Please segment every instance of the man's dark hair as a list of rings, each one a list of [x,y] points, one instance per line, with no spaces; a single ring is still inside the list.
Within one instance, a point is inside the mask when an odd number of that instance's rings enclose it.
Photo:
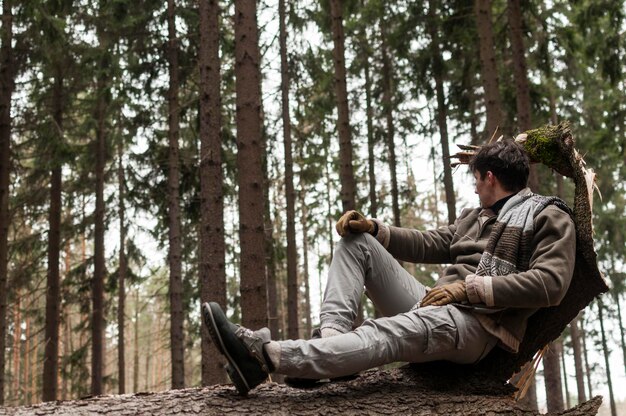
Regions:
[[[481,179],[484,179],[486,173],[490,171],[495,175],[502,185],[505,190],[511,192],[516,192],[526,187],[529,175],[529,160],[527,155],[522,146],[517,143],[513,140],[502,140],[485,145],[480,149],[469,162],[469,167],[472,172],[479,172]]]

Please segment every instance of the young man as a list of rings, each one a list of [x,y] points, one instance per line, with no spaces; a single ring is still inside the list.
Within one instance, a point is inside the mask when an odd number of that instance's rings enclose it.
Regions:
[[[575,228],[568,209],[560,199],[532,194],[526,186],[529,172],[528,158],[522,148],[513,141],[501,141],[484,146],[469,163],[476,181],[475,189],[480,201],[480,208],[465,209],[454,224],[426,232],[388,226],[375,219],[367,219],[355,211],[346,212],[337,223],[337,231],[342,237],[334,253],[320,315],[321,337],[308,340],[270,341],[268,328],[252,331],[229,322],[219,306],[212,302],[203,304],[203,315],[214,343],[228,360],[227,370],[239,393],[244,394],[265,380],[271,371],[298,379],[321,379],[345,376],[370,368],[397,361],[418,362],[445,360],[463,364],[475,363],[483,358],[496,346],[516,353],[525,331],[527,318],[540,308],[559,304],[567,291],[573,273],[575,254]],[[420,284],[395,259],[411,262],[448,264],[432,290]],[[364,289],[384,317],[365,321],[360,327],[351,330]]]

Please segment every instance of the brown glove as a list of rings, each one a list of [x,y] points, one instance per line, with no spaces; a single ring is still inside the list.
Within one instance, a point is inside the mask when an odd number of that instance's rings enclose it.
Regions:
[[[371,234],[374,232],[375,226],[373,221],[365,218],[362,214],[354,210],[350,210],[343,214],[336,224],[336,232],[342,237],[350,233],[362,233],[367,232]]]
[[[428,306],[442,306],[451,303],[460,303],[468,301],[466,290],[466,282],[461,280],[433,288],[423,299],[420,304],[421,307]]]

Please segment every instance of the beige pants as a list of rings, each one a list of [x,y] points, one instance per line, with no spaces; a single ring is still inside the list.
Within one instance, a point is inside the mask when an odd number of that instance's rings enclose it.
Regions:
[[[497,339],[486,332],[472,314],[453,305],[410,309],[426,295],[426,288],[416,280],[368,233],[343,238],[337,246],[329,272],[328,280],[320,315],[322,328],[328,327],[336,329],[344,334],[322,339],[280,341],[281,353],[277,372],[294,377],[318,379],[340,377],[378,366],[398,361],[409,362],[421,362],[444,360],[465,364],[476,362],[482,358],[495,346]],[[357,307],[365,288],[377,307],[386,317],[366,321],[354,331],[350,330],[357,315]]]

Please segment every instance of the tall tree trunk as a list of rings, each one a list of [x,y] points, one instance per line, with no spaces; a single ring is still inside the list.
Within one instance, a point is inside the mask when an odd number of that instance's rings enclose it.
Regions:
[[[126,389],[125,346],[125,286],[127,270],[127,264],[125,248],[126,231],[125,220],[125,174],[123,164],[123,144],[121,140],[118,149],[118,184],[120,237],[119,260],[118,285],[118,309],[117,313],[118,335],[118,394],[124,394]]]
[[[496,61],[494,41],[491,4],[491,0],[476,0],[474,4],[479,41],[479,48],[481,67],[481,75],[484,92],[484,99],[486,111],[486,132],[488,137],[495,133],[496,129],[502,129],[503,125],[502,103],[499,90],[499,79]]]
[[[278,263],[274,237],[274,223],[272,215],[272,204],[270,199],[271,175],[271,168],[269,162],[268,152],[264,151],[262,162],[262,168],[265,173],[263,184],[264,222],[265,264],[266,270],[267,292],[267,312],[268,326],[272,335],[272,339],[279,339],[280,329],[279,330],[278,311],[279,303],[282,303],[282,296],[279,301],[277,271]],[[268,149],[268,135],[264,128],[262,129],[263,149]],[[283,379],[282,375],[276,374],[271,378],[278,383],[282,383]],[[286,328],[284,320],[284,315],[285,311],[281,309],[281,319],[282,328]],[[274,207],[277,206],[277,199],[273,199]],[[275,217],[279,216],[278,212],[274,212]],[[278,198],[278,194],[276,192],[273,197]],[[263,114],[262,108],[260,113]]]
[[[602,299],[599,297],[597,300],[601,333],[602,344],[603,354],[605,362],[606,376],[606,380],[609,390],[611,416],[617,416],[617,412],[616,408],[615,399],[613,391],[613,387],[609,357],[610,352],[609,351],[605,332],[604,321],[604,317],[603,310],[604,308]]]
[[[508,0],[508,16],[510,40],[512,48],[513,68],[516,90],[516,100],[518,123],[519,131],[526,131],[532,128],[531,109],[530,93],[525,55],[525,48],[523,40],[523,16],[520,5],[520,0]],[[539,182],[535,166],[531,166],[530,172],[529,183],[530,188],[534,190],[538,190]]]
[[[135,300],[134,323],[134,348],[133,371],[133,391],[134,393],[138,392],[139,388],[139,289],[137,288],[135,292]]]
[[[14,306],[14,316],[13,322],[15,327],[13,341],[13,384],[12,389],[9,389],[9,397],[13,398],[13,402],[7,404],[18,404],[20,396],[20,371],[21,341],[22,335],[21,331],[22,327],[21,306],[21,294],[19,288],[16,291],[16,298]]]
[[[99,32],[98,36],[100,43],[100,66],[101,70],[96,83],[96,109],[95,113],[96,127],[95,158],[95,191],[96,197],[94,219],[95,230],[94,235],[94,273],[92,283],[92,318],[91,322],[92,336],[91,377],[91,395],[103,395],[104,359],[105,352],[104,331],[105,327],[104,304],[105,254],[104,242],[105,228],[105,214],[104,191],[106,152],[107,147],[106,138],[106,115],[108,104],[110,100],[109,79],[105,69],[109,67],[111,63],[108,54],[108,42],[103,34]]]
[[[291,128],[289,101],[289,92],[290,84],[287,54],[286,8],[285,0],[279,0],[279,24],[280,38],[281,77],[282,114],[284,149],[285,183],[287,218],[287,282],[288,292],[287,296],[288,310],[288,338],[293,339],[299,338],[298,298],[297,253],[295,223],[295,193],[294,188]]]
[[[306,329],[305,338],[309,338],[312,331],[311,302],[310,296],[309,269],[309,253],[308,230],[309,223],[308,210],[303,192],[301,200],[301,211],[302,237],[303,259],[303,271],[302,275],[305,287],[305,313]]]
[[[518,127],[520,131],[525,131],[531,128],[531,107],[529,87],[527,73],[527,67],[525,57],[525,48],[523,40],[523,18],[519,0],[508,0],[508,13],[509,33],[512,50],[513,72],[515,82],[517,115],[518,121]]]
[[[171,312],[170,335],[172,382],[172,389],[178,389],[183,388],[185,384],[184,373],[184,334],[183,329],[184,321],[183,302],[181,230],[179,178],[179,104],[178,100],[179,84],[178,41],[176,33],[175,12],[175,0],[168,0],[167,16],[168,26],[168,61],[169,65],[168,114],[169,165],[168,174],[168,207],[169,239],[169,254],[168,259],[170,271],[169,288],[170,308]]]
[[[73,348],[72,333],[72,305],[67,303],[62,306],[61,312],[62,316],[61,323],[64,337],[63,352],[63,357],[67,357],[71,356],[74,350]],[[72,242],[68,239],[65,244],[64,262],[65,264],[63,280],[67,279],[71,269],[71,264]],[[61,400],[67,400],[71,393],[70,389],[71,385],[70,382],[71,377],[64,376],[62,380],[62,385]],[[65,360],[63,369],[64,375],[72,374],[72,364],[70,360]],[[66,216],[68,217],[72,216],[70,210],[68,210]]]
[[[620,338],[621,346],[623,357],[623,363],[626,371],[626,345],[625,334],[621,311],[620,306],[620,299],[619,292],[614,289],[614,297],[617,308],[618,317],[618,324],[620,332]]]
[[[341,0],[330,0],[331,20],[331,26],[333,42],[333,54],[335,86],[335,97],[337,105],[338,115],[338,120],[337,127],[339,139],[340,157],[340,181],[341,185],[340,198],[342,202],[342,208],[343,212],[356,209],[356,184],[354,176],[352,161],[353,161],[350,122],[346,81],[345,55],[344,48],[343,11]]]
[[[368,156],[368,169],[369,189],[370,211],[370,218],[377,218],[378,203],[377,201],[376,186],[375,157],[374,151],[375,144],[373,122],[372,93],[371,77],[370,70],[369,54],[366,54],[364,64],[365,89],[366,95],[366,113]],[[363,39],[364,48],[368,47],[367,39]]]
[[[560,361],[558,346],[557,341],[550,343],[548,348],[543,355],[543,360],[545,384],[547,404],[548,412],[559,412],[564,410],[561,378]]]
[[[73,354],[72,329],[72,321],[70,311],[71,306],[66,304],[62,308],[62,313],[64,317],[62,320],[62,329],[64,338],[63,349],[63,357],[69,357]],[[61,395],[60,400],[66,400],[71,396],[70,386],[71,388],[70,379],[67,375],[72,374],[72,368],[69,360],[65,360],[63,371],[66,376],[62,377]],[[69,241],[66,245],[66,264],[65,275],[66,277],[70,269],[69,264],[69,256],[70,244]]]
[[[266,256],[267,278],[268,326],[272,335],[272,339],[279,339],[280,334],[279,315],[279,310],[278,306],[282,304],[282,298],[279,300],[279,293],[277,277],[277,259],[273,232],[274,228],[271,214],[269,172],[266,165],[263,169],[269,173],[264,181],[264,204],[265,213],[264,217],[265,227],[265,246]],[[272,378],[277,382],[281,379],[276,375]],[[264,158],[264,164],[265,166],[268,158]],[[281,310],[280,316],[283,317],[283,311]]]
[[[235,48],[236,62],[235,67],[236,85],[237,163],[239,179],[239,213],[241,253],[240,257],[242,322],[244,326],[256,329],[267,325],[267,292],[265,268],[263,186],[263,162],[264,144],[261,125],[260,60],[256,11],[256,1],[235,0]]]
[[[30,338],[30,329],[31,325],[30,316],[27,314],[25,314],[25,325],[24,332],[25,336],[24,349],[24,356],[23,373],[21,385],[22,397],[22,402],[30,403],[27,400],[27,392],[29,389],[29,377],[33,378],[32,377],[33,373],[31,370],[30,349],[31,336]],[[27,296],[26,303],[31,296]]]
[[[28,394],[29,387],[29,382],[31,374],[30,345],[30,331],[31,325],[30,321],[31,317],[26,314],[24,321],[24,335],[26,339],[24,341],[24,370],[22,378],[22,400],[28,404],[30,404],[30,397]],[[28,302],[29,297],[27,294],[25,301]]]
[[[593,393],[591,379],[591,369],[589,363],[588,355],[588,351],[586,343],[586,339],[584,327],[584,322],[580,314],[581,320],[580,318],[581,326],[581,335],[582,342],[583,356],[585,364],[585,374],[586,374],[589,397],[593,397]]]
[[[7,297],[8,281],[7,277],[8,267],[8,246],[9,208],[10,149],[11,133],[11,100],[15,85],[14,79],[15,73],[12,43],[12,30],[13,26],[12,1],[4,0],[2,19],[0,57],[0,353],[0,405],[4,404],[5,388],[5,357],[7,306]]]
[[[444,65],[440,50],[438,32],[438,26],[435,21],[437,17],[437,4],[435,0],[429,0],[428,23],[428,29],[431,39],[432,68],[435,81],[437,101],[437,119],[441,140],[441,144],[444,174],[444,185],[448,214],[448,223],[453,224],[456,219],[456,200],[452,176],[452,172],[449,160],[450,154],[449,149],[447,125],[447,110],[444,93],[443,79]]]
[[[383,110],[385,115],[387,135],[386,137],[389,160],[389,166],[391,177],[392,208],[394,223],[395,227],[400,227],[401,223],[399,203],[399,197],[397,177],[397,164],[395,150],[395,129],[393,121],[393,70],[392,63],[387,50],[387,36],[385,26],[387,24],[384,19],[384,10],[379,21],[379,26],[381,38],[382,71],[383,103]],[[382,7],[384,8],[384,2]]]
[[[220,84],[221,76],[219,54],[219,4],[217,0],[201,0],[199,4],[200,14],[200,38],[199,53],[201,94],[200,99],[200,132],[201,148],[200,152],[201,210],[200,245],[200,290],[201,302],[214,301],[226,309],[226,283],[224,227],[224,208],[221,133],[221,99]],[[223,357],[210,340],[207,329],[202,325],[202,385],[209,385],[222,383],[226,380],[223,368]]]
[[[559,349],[561,361],[562,377],[565,394],[565,409],[569,409],[571,406],[571,399],[568,380],[567,367],[565,361],[565,355],[563,339],[559,339]]]
[[[48,249],[48,259],[46,303],[45,346],[43,372],[43,401],[50,401],[57,400],[58,386],[59,329],[60,325],[61,294],[60,287],[60,271],[59,267],[61,244],[61,218],[62,196],[62,163],[59,159],[58,149],[62,146],[63,136],[63,78],[61,69],[57,68],[54,80],[52,103],[54,125],[52,148],[53,152],[50,156],[54,164],[51,174]]]
[[[30,381],[29,392],[27,400],[29,404],[34,402],[37,395],[37,379],[39,378],[34,375],[39,373],[38,363],[39,365],[39,343],[37,338],[38,332],[31,333],[35,331],[29,331],[29,334],[32,338],[31,339],[32,349],[25,349],[25,354],[29,354],[30,350],[32,355],[31,354],[30,361],[32,366],[29,375]],[[32,322],[28,322],[27,327],[30,329],[32,326]],[[32,297],[30,301],[34,301]]]
[[[331,199],[331,189],[330,164],[332,164],[332,160],[329,161],[329,147],[330,143],[324,143],[323,148],[324,156],[323,154],[324,164],[324,175],[326,191],[325,194],[326,199],[327,219],[327,223],[328,227],[326,229],[328,233],[328,239],[330,251],[329,261],[328,264],[331,264],[334,251],[334,246],[333,237],[334,233],[333,228],[333,220],[334,222],[333,213]],[[321,291],[321,284],[320,286],[320,293]]]
[[[148,327],[146,337],[147,338],[143,348],[147,353],[145,357],[145,370],[144,374],[145,380],[144,390],[146,391],[150,390],[150,374],[151,364],[152,358],[154,354],[152,342],[153,342],[153,327]],[[158,322],[155,326],[155,328],[158,328]]]
[[[432,205],[431,213],[433,216],[437,228],[441,226],[440,218],[439,215],[440,215],[438,207],[439,196],[438,195],[438,178],[436,160],[436,151],[434,145],[431,139],[431,146],[430,159],[432,160],[433,168],[433,195],[434,201]]]
[[[581,332],[578,326],[578,316],[570,324],[570,331],[572,342],[572,346],[574,357],[578,402],[579,403],[586,401],[586,395],[584,383],[584,375],[582,359]]]

